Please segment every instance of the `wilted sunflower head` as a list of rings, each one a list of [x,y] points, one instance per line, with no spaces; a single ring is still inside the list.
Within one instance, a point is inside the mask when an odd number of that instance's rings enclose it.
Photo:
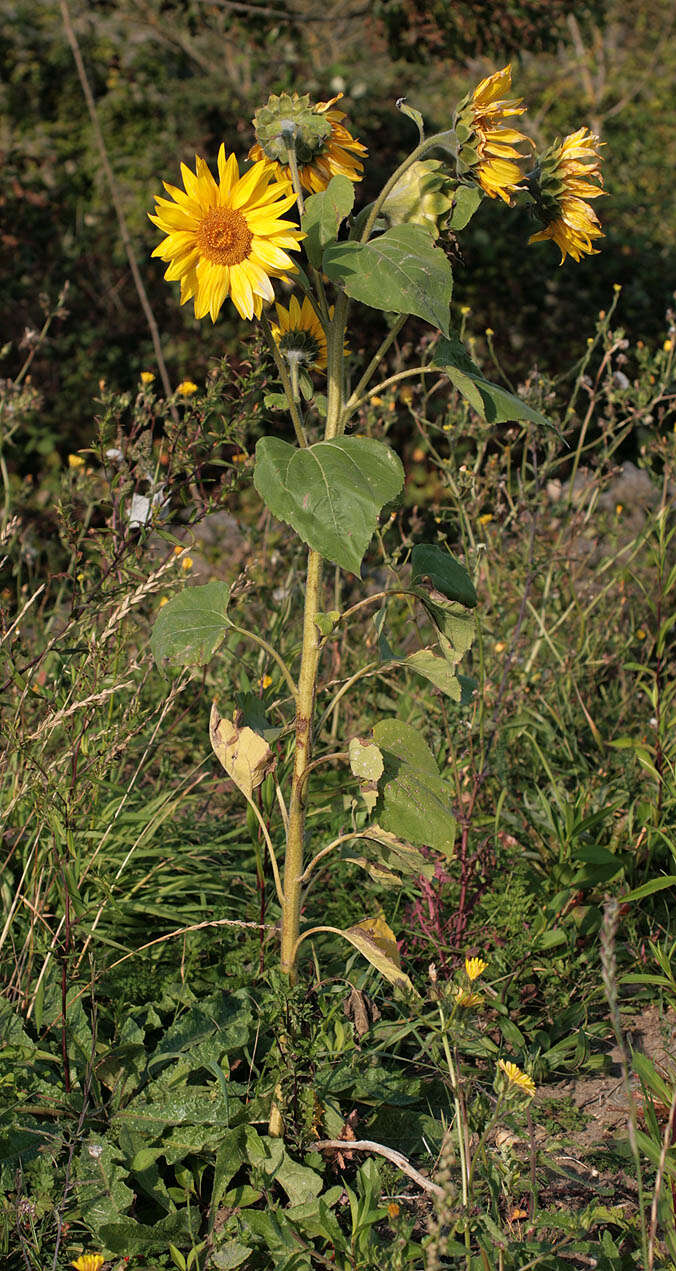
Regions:
[[[523,114],[527,108],[521,104],[521,99],[511,99],[507,96],[511,90],[511,64],[483,79],[476,88],[461,101],[456,112],[454,125],[458,144],[458,172],[460,176],[470,175],[490,198],[499,197],[510,206],[513,201],[514,194],[524,187],[519,184],[522,179],[526,156],[517,146],[533,146],[528,137],[507,123],[511,117]]]
[[[324,191],[334,175],[344,175],[354,182],[361,180],[364,165],[358,156],[367,154],[366,148],[352,136],[342,123],[346,113],[333,108],[343,93],[326,102],[312,103],[308,94],[301,96],[295,93],[270,96],[265,106],[259,109],[253,119],[257,142],[249,150],[249,157],[256,160],[266,159],[275,164],[278,177],[291,180],[291,172],[287,160],[289,144],[293,143],[302,187],[312,192]]]
[[[156,198],[155,214],[148,217],[168,236],[151,253],[169,263],[164,278],[181,283],[181,305],[193,298],[196,318],[209,314],[214,322],[228,295],[242,317],[250,320],[261,315],[263,302],[275,299],[270,279],[295,270],[289,251],[297,251],[303,235],[294,223],[281,217],[296,200],[289,181],[277,180],[268,162],[255,162],[241,178],[236,158],[221,145],[218,157],[218,182],[214,179],[204,158],[195,157],[195,173],[185,164],[180,165],[185,190],[163,183],[171,199]]]
[[[529,180],[529,188],[533,197],[536,213],[544,224],[544,228],[530,237],[529,243],[552,239],[560,249],[562,265],[567,254],[577,261],[585,254],[598,254],[592,240],[603,236],[598,217],[587,201],[605,195],[600,167],[599,138],[585,126],[556,142],[544,152]]]

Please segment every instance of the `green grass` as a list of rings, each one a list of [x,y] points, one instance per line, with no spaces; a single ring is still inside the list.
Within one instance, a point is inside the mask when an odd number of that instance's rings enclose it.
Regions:
[[[624,337],[607,318],[573,380],[554,385],[533,374],[525,391],[555,420],[566,442],[476,420],[457,400],[419,391],[381,412],[404,442],[408,494],[367,561],[370,579],[424,536],[449,540],[471,569],[479,592],[479,637],[462,667],[479,686],[469,705],[456,705],[402,672],[367,679],[341,704],[331,748],[365,734],[379,714],[395,715],[421,729],[453,782],[458,828],[453,859],[435,860],[435,876],[393,888],[368,884],[354,864],[316,872],[305,919],[343,927],[382,907],[420,997],[398,997],[357,954],[329,937],[305,943],[300,988],[291,991],[276,970],[279,908],[257,835],[207,747],[210,702],[233,703],[235,692],[262,692],[271,722],[282,722],[286,688],[274,664],[236,635],[204,671],[166,678],[152,664],[147,639],[160,600],[185,581],[173,545],[189,542],[204,513],[223,507],[237,515],[248,549],[236,599],[291,662],[297,655],[302,563],[280,527],[265,519],[228,456],[243,435],[201,441],[213,404],[195,401],[173,454],[174,519],[159,532],[123,532],[123,510],[154,450],[144,429],[148,399],[109,403],[109,419],[135,419],[125,465],[112,471],[96,445],[85,469],[54,473],[16,499],[3,550],[3,709],[2,1040],[0,1044],[0,1248],[7,1269],[63,1268],[82,1251],[106,1250],[110,1267],[388,1268],[630,1268],[643,1265],[635,1166],[625,1125],[592,1147],[581,1139],[589,1120],[571,1104],[571,1083],[595,1080],[602,1098],[621,1080],[599,957],[605,901],[676,873],[673,604],[676,579],[670,480],[674,481],[673,353],[627,350],[635,376],[624,389],[615,375]],[[622,1013],[676,1005],[672,889],[626,904],[614,942]],[[673,1066],[639,1060],[639,1144],[648,1230],[655,1175],[663,1173],[651,1246],[656,1267],[676,1266],[672,1200],[674,1148],[659,1158],[676,1081]],[[348,826],[359,791],[337,762],[314,785],[308,823],[317,847]],[[445,1192],[438,1202],[384,1156],[313,1150],[315,1142],[350,1134],[401,1152]],[[369,616],[326,647],[324,682],[347,680],[375,640]],[[653,477],[650,506],[615,506],[619,462],[630,452]],[[547,1091],[530,1103],[516,1092],[501,1099],[497,1059],[513,1061]],[[480,1005],[453,1009],[466,953],[486,958]],[[213,576],[233,579],[229,555],[197,541],[190,554]],[[474,1168],[468,1233],[461,1205],[459,1124]],[[405,650],[411,617],[403,605],[390,613],[388,640]],[[565,482],[575,468],[586,472],[585,496],[568,501]],[[281,843],[281,818],[274,801],[264,807],[274,840]],[[277,755],[282,786],[290,756],[283,736]],[[267,1133],[272,1111],[284,1122],[283,1140]],[[459,1111],[448,1061],[459,1075]],[[205,504],[192,503],[196,473]],[[361,431],[379,427],[367,413]]]

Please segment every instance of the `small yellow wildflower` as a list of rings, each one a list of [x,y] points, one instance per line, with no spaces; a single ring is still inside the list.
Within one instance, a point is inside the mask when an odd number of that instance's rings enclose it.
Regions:
[[[155,379],[155,373],[148,371],[142,371],[140,376],[141,380],[144,385],[148,385],[152,383]]]
[[[480,525],[484,526],[490,523],[493,519],[493,514],[489,513],[481,515],[478,519]]]
[[[185,556],[181,561],[181,567],[185,573],[192,569],[194,564],[193,559],[189,556]]]
[[[457,1006],[467,1008],[481,1005],[483,1001],[482,995],[480,993],[460,987],[457,987],[455,995],[455,1002]]]
[[[183,396],[191,396],[198,391],[198,386],[192,380],[183,380],[178,386],[176,390],[177,393]]]
[[[258,682],[258,687],[264,691],[269,688],[273,681],[271,675],[265,674]]]
[[[646,639],[646,634],[645,630],[640,626],[636,631],[636,635],[637,639],[642,640]]]
[[[622,514],[623,510],[623,504],[621,503],[617,503],[615,508],[615,512],[618,517]]]
[[[673,343],[671,339],[667,339],[663,345],[663,350],[667,352],[671,351],[672,347],[673,347]]]
[[[621,284],[617,283],[613,283],[613,288],[614,292],[618,293],[622,290]]]
[[[501,1060],[498,1061],[498,1067],[506,1076],[510,1086],[516,1086],[530,1097],[534,1095],[536,1091],[535,1084],[530,1076],[521,1071],[518,1066],[509,1061]]]
[[[400,1211],[399,1205],[394,1202],[390,1202],[387,1207],[388,1217],[392,1220],[396,1219],[399,1215]]]
[[[470,305],[463,305],[460,307],[460,311],[463,316],[468,315],[471,311]]]
[[[99,1271],[105,1261],[104,1255],[98,1254],[85,1254],[72,1261],[70,1265],[77,1271]]]
[[[85,466],[85,459],[81,456],[74,453],[68,454],[68,462],[69,468],[75,470]]]
[[[485,336],[490,337],[494,335],[494,329],[490,327],[485,328]]]
[[[499,654],[505,651],[506,647],[505,643],[500,641],[495,643],[494,647],[494,651]]]
[[[482,975],[487,966],[486,961],[478,957],[465,958],[465,971],[470,981],[473,981]]]
[[[159,603],[159,607],[163,607],[164,605],[168,603],[169,599],[167,596],[162,596],[160,599]]]
[[[244,452],[240,451],[232,455],[231,460],[234,464],[242,464],[246,462],[248,455]]]
[[[383,405],[383,398],[377,395],[373,395],[370,400],[372,405],[379,406]]]

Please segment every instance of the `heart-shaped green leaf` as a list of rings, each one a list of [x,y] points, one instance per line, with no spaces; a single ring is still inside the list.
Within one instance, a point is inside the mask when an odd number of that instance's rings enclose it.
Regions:
[[[393,228],[364,244],[351,241],[331,244],[324,252],[323,269],[329,278],[344,289],[348,296],[379,310],[415,315],[437,327],[445,334],[449,333],[450,305],[453,281],[451,267],[443,251],[434,245],[428,230],[419,225],[401,225]]]
[[[364,554],[375,529],[380,509],[400,492],[405,479],[400,460],[393,451],[382,443],[368,438],[344,437],[317,443],[309,448],[298,448],[279,438],[265,437],[257,443],[254,484],[272,514],[291,525],[305,543],[328,560],[358,575]]]
[[[158,666],[166,659],[181,665],[200,665],[208,661],[220,643],[228,626],[227,611],[230,589],[225,582],[213,581],[201,586],[192,586],[177,594],[161,607],[156,618],[151,637],[151,650]]]

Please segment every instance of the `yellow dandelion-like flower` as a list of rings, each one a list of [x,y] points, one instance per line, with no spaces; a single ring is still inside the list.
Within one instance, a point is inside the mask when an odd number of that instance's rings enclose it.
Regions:
[[[535,1094],[536,1088],[535,1084],[530,1076],[520,1070],[517,1065],[509,1061],[501,1060],[498,1061],[498,1068],[504,1073],[507,1078],[509,1085],[517,1087],[531,1098]]]
[[[70,469],[75,470],[79,469],[85,465],[85,459],[81,456],[74,453],[68,454],[68,465]]]
[[[272,326],[272,334],[281,352],[288,358],[294,358],[307,369],[319,371],[324,370],[327,364],[327,338],[323,327],[308,297],[304,297],[301,306],[295,296],[291,296],[288,310],[276,302],[276,308],[278,323]]]
[[[151,372],[147,371],[142,371],[140,375],[141,382],[145,385],[149,385],[153,382],[155,378],[155,374]]]
[[[465,971],[470,981],[473,981],[482,975],[487,966],[486,961],[478,957],[465,959]]]
[[[69,1264],[77,1271],[99,1271],[105,1261],[104,1255],[99,1254],[83,1254]]]
[[[264,691],[271,686],[272,682],[272,677],[267,674],[259,679],[258,684],[259,688]]]
[[[523,176],[524,154],[516,147],[533,144],[528,137],[507,123],[511,117],[523,114],[527,108],[521,104],[521,99],[509,99],[511,88],[511,64],[480,81],[472,94],[463,99],[456,113],[455,129],[460,145],[458,166],[460,175],[467,173],[474,178],[490,198],[498,197],[511,206],[515,192],[523,188],[519,183]]]
[[[193,567],[194,563],[193,559],[189,556],[184,556],[181,561],[181,567],[184,572],[190,571]]]
[[[461,987],[457,987],[455,994],[455,1002],[457,1006],[465,1008],[473,1007],[483,1004],[483,999],[480,993]]]
[[[160,599],[159,603],[159,607],[162,607],[168,603],[169,603],[169,598],[166,596],[162,596]]]
[[[266,159],[273,162],[277,177],[291,179],[291,170],[282,160],[286,144],[281,140],[281,126],[290,122],[294,125],[294,136],[301,186],[312,193],[325,190],[333,176],[342,175],[354,182],[361,181],[363,173],[363,164],[360,157],[367,154],[366,147],[354,138],[342,122],[346,116],[345,112],[332,108],[344,96],[341,92],[328,101],[311,104],[308,94],[301,97],[295,93],[290,95],[271,96],[266,106],[257,112],[254,122],[257,140],[249,151],[249,157],[256,160]]]
[[[191,396],[197,392],[198,392],[198,385],[190,380],[184,380],[177,386],[176,393],[185,396]]]
[[[587,201],[604,195],[603,180],[600,170],[599,138],[584,126],[548,149],[539,161],[534,180],[535,199],[538,212],[546,227],[530,237],[529,243],[552,239],[561,251],[561,265],[568,254],[578,262],[583,254],[597,254],[592,241],[603,236],[598,217]]]
[[[276,180],[268,162],[256,162],[241,178],[235,155],[227,155],[223,144],[218,153],[218,182],[214,179],[205,160],[196,155],[194,172],[185,164],[180,165],[185,190],[163,183],[171,198],[157,198],[155,214],[148,216],[167,236],[152,254],[169,263],[164,278],[181,283],[181,305],[194,298],[194,315],[200,319],[208,313],[214,322],[227,296],[244,319],[261,316],[263,302],[275,299],[270,278],[284,276],[295,268],[289,251],[296,251],[303,234],[292,222],[282,218],[295,199],[289,182]]]

